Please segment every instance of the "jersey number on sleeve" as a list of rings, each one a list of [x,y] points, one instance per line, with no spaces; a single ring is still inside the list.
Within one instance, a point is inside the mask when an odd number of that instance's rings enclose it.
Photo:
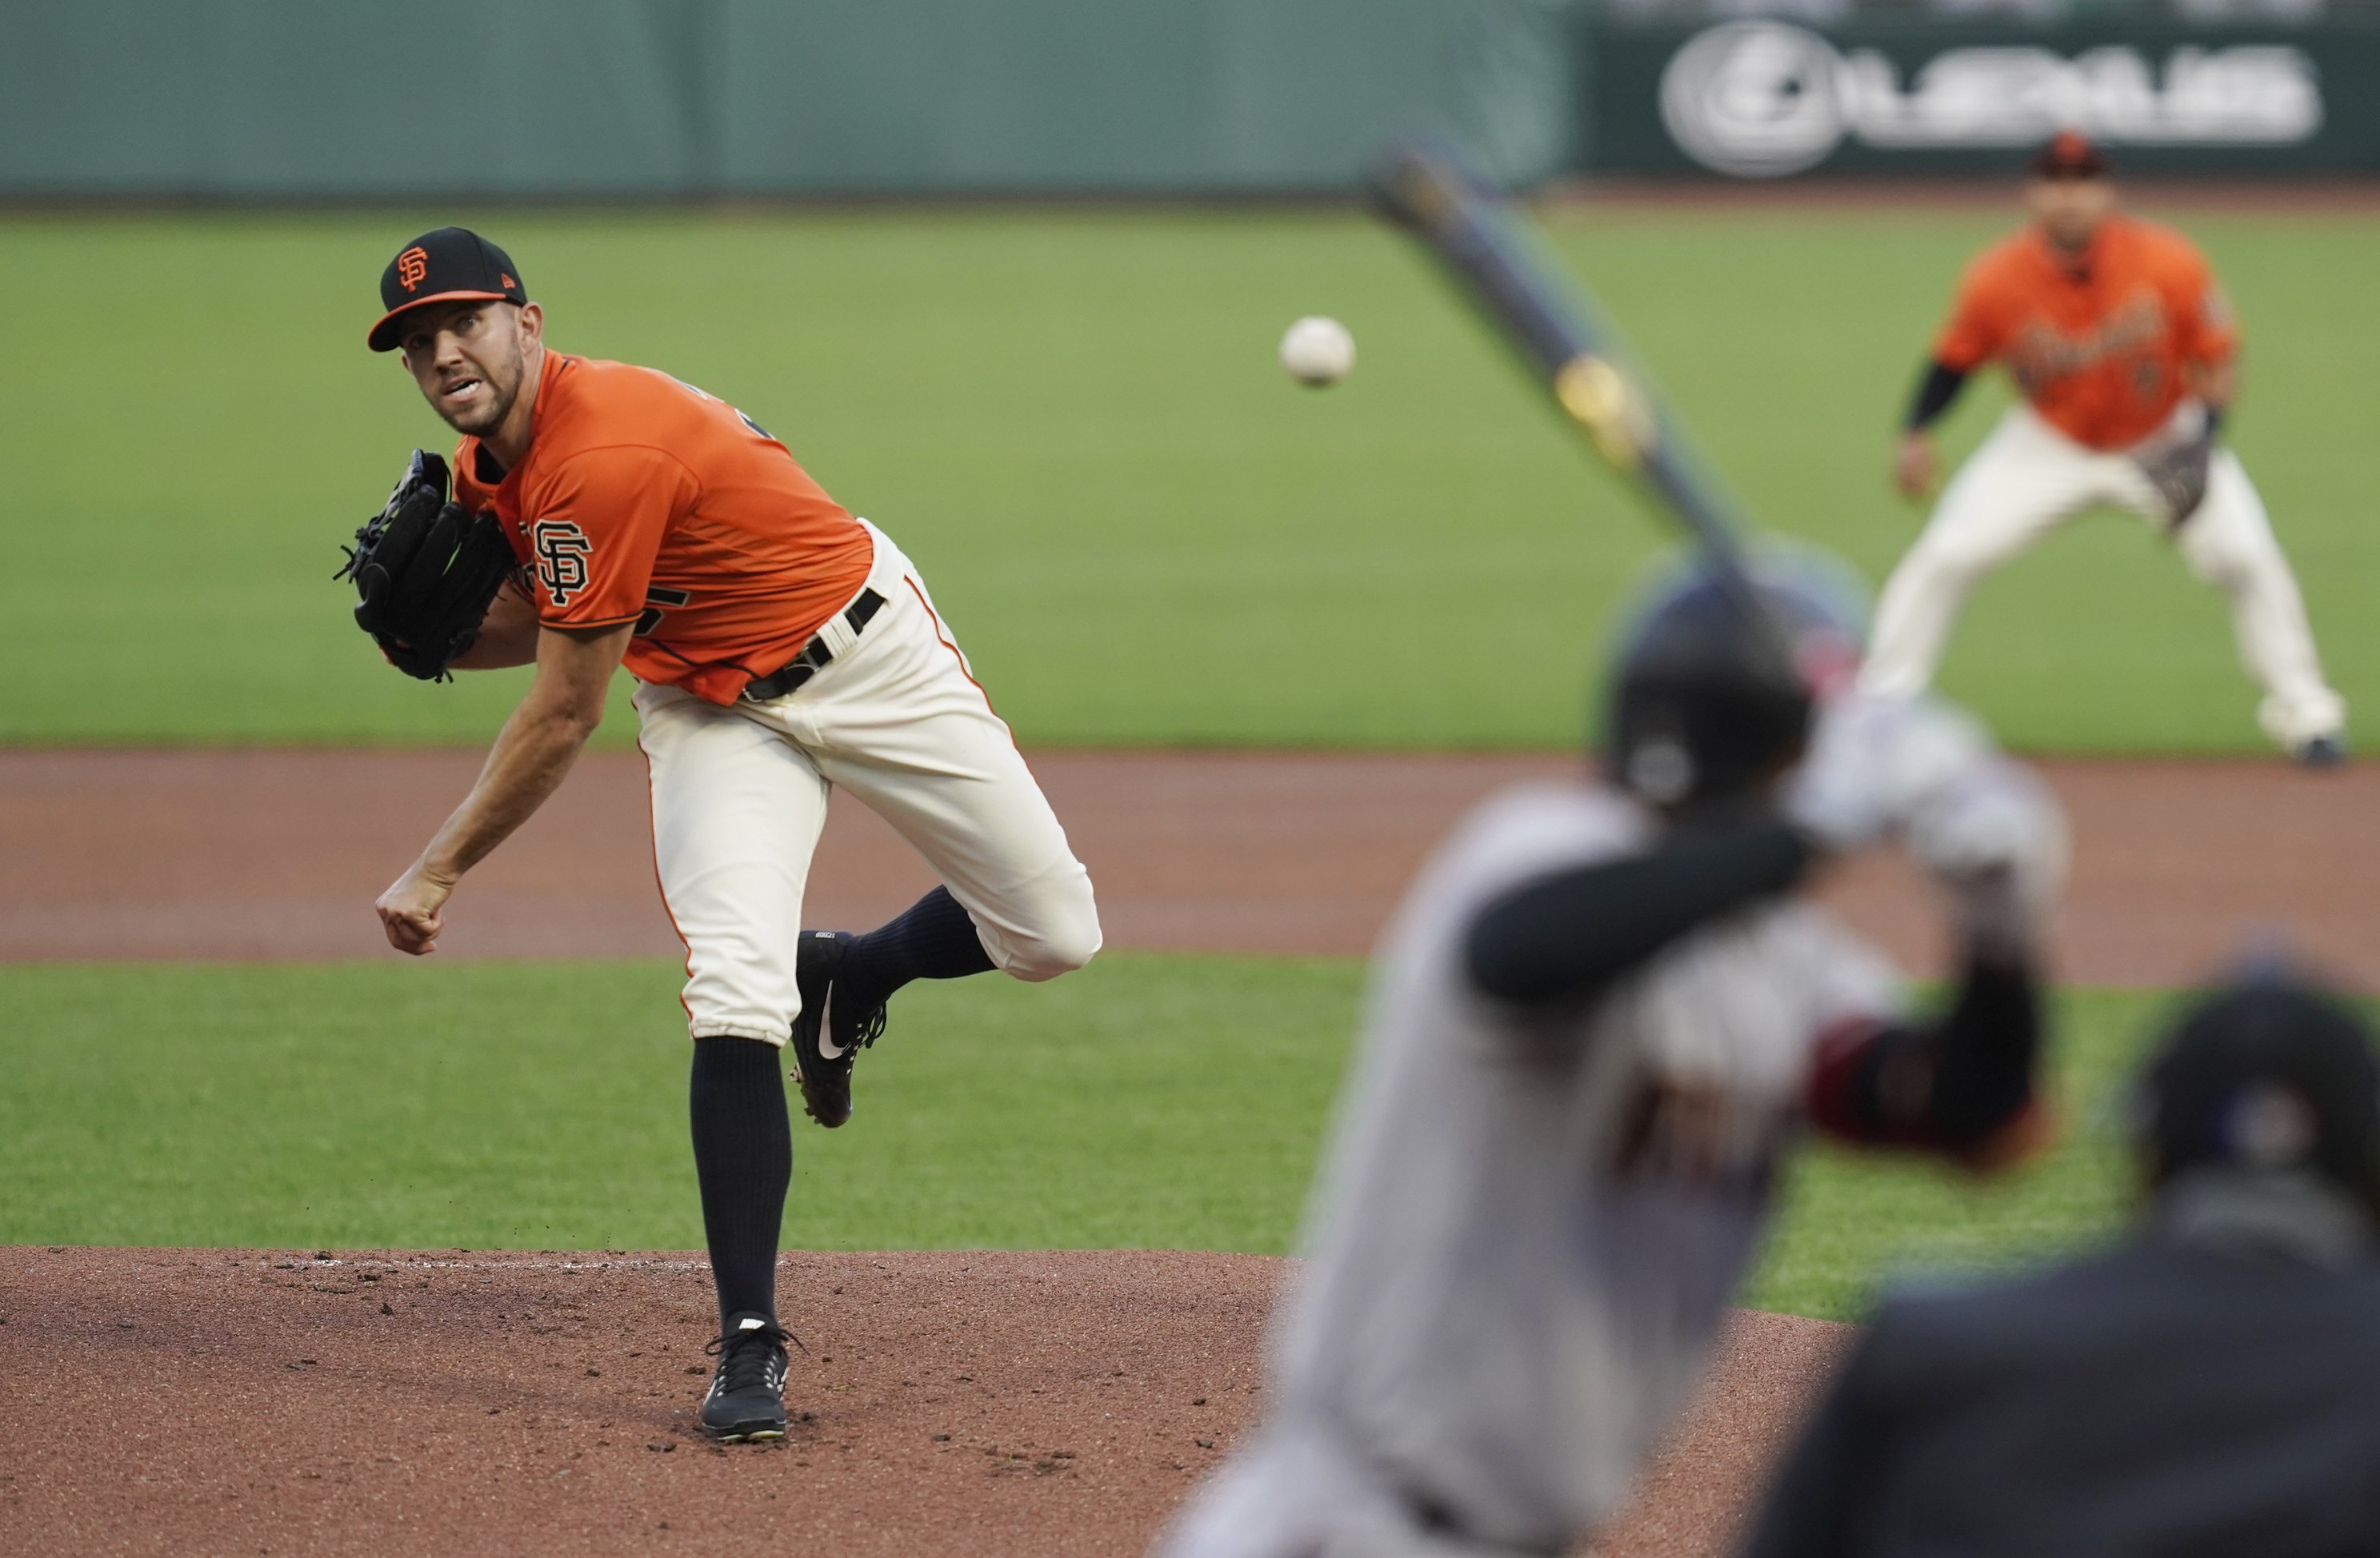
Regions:
[[[728,405],[728,409],[751,431],[760,438],[774,442],[773,436],[740,409]],[[664,375],[681,388],[703,401],[724,405],[724,402],[716,396],[671,375]]]
[[[652,634],[669,610],[684,608],[692,598],[690,592],[654,585],[647,590],[645,609],[638,619],[632,633],[632,637],[646,637]]]

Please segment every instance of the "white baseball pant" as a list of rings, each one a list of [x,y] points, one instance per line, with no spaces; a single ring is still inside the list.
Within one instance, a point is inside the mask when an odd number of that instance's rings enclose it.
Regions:
[[[871,525],[876,557],[868,583],[887,602],[856,635],[838,612],[822,632],[834,658],[796,691],[767,703],[711,704],[668,684],[641,683],[634,697],[650,778],[655,864],[666,907],[688,952],[683,1000],[694,1037],[739,1035],[782,1046],[800,1008],[795,964],[807,877],[832,786],[844,787],[888,821],[921,853],[970,916],[992,962],[1016,978],[1043,981],[1084,965],[1102,943],[1089,879],[1003,722],[995,715],[909,560]]]
[[[1914,694],[1930,685],[1951,626],[1975,583],[2090,507],[2113,506],[2166,525],[2161,499],[2128,454],[2093,450],[2068,438],[2023,404],[2012,407],[1948,485],[1925,529],[1892,574],[1880,598],[1860,684],[1886,696]],[[2194,576],[2221,589],[2228,599],[2240,661],[2262,692],[2258,720],[2268,736],[2286,749],[2342,731],[2346,705],[2325,680],[2299,588],[2253,486],[2230,450],[2216,451],[2204,503],[2174,532],[2178,547]]]

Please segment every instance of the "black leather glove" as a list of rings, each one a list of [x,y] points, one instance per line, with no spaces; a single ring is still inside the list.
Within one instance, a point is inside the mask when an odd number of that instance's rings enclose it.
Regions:
[[[472,515],[447,499],[449,470],[442,457],[417,450],[382,511],[357,532],[345,566],[333,577],[352,578],[360,597],[354,617],[398,669],[420,680],[445,680],[449,665],[474,643],[492,598],[518,563],[493,514]]]

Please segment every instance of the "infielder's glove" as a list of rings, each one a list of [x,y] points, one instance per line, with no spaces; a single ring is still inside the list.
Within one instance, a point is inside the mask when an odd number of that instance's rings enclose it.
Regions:
[[[2204,501],[2216,430],[2214,418],[2202,414],[2132,448],[2131,457],[2163,501],[2169,525],[2180,526]]]
[[[472,515],[447,499],[448,467],[440,456],[417,450],[382,511],[357,531],[346,564],[334,577],[354,579],[360,598],[354,618],[396,668],[419,680],[444,681],[450,663],[471,646],[497,591],[516,568],[516,561],[493,514]]]

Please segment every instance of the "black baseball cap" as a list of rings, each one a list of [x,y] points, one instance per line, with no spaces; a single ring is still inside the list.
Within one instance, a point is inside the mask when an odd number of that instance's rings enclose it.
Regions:
[[[2027,165],[2033,177],[2044,179],[2097,179],[2110,176],[2114,171],[2111,161],[2101,148],[2076,129],[2062,129],[2034,153]]]
[[[2298,975],[2276,969],[2257,971],[2195,1001],[2171,1028],[2140,1081],[2136,1102],[2137,1141],[2154,1183],[2201,1166],[2312,1170],[2346,1190],[2380,1214],[2380,1063],[2368,1025],[2344,1002]]]
[[[500,248],[468,229],[450,226],[424,234],[401,249],[383,272],[379,289],[385,312],[368,334],[368,344],[373,352],[387,352],[398,346],[400,315],[429,303],[468,299],[502,300],[523,305],[529,300],[512,261]]]

